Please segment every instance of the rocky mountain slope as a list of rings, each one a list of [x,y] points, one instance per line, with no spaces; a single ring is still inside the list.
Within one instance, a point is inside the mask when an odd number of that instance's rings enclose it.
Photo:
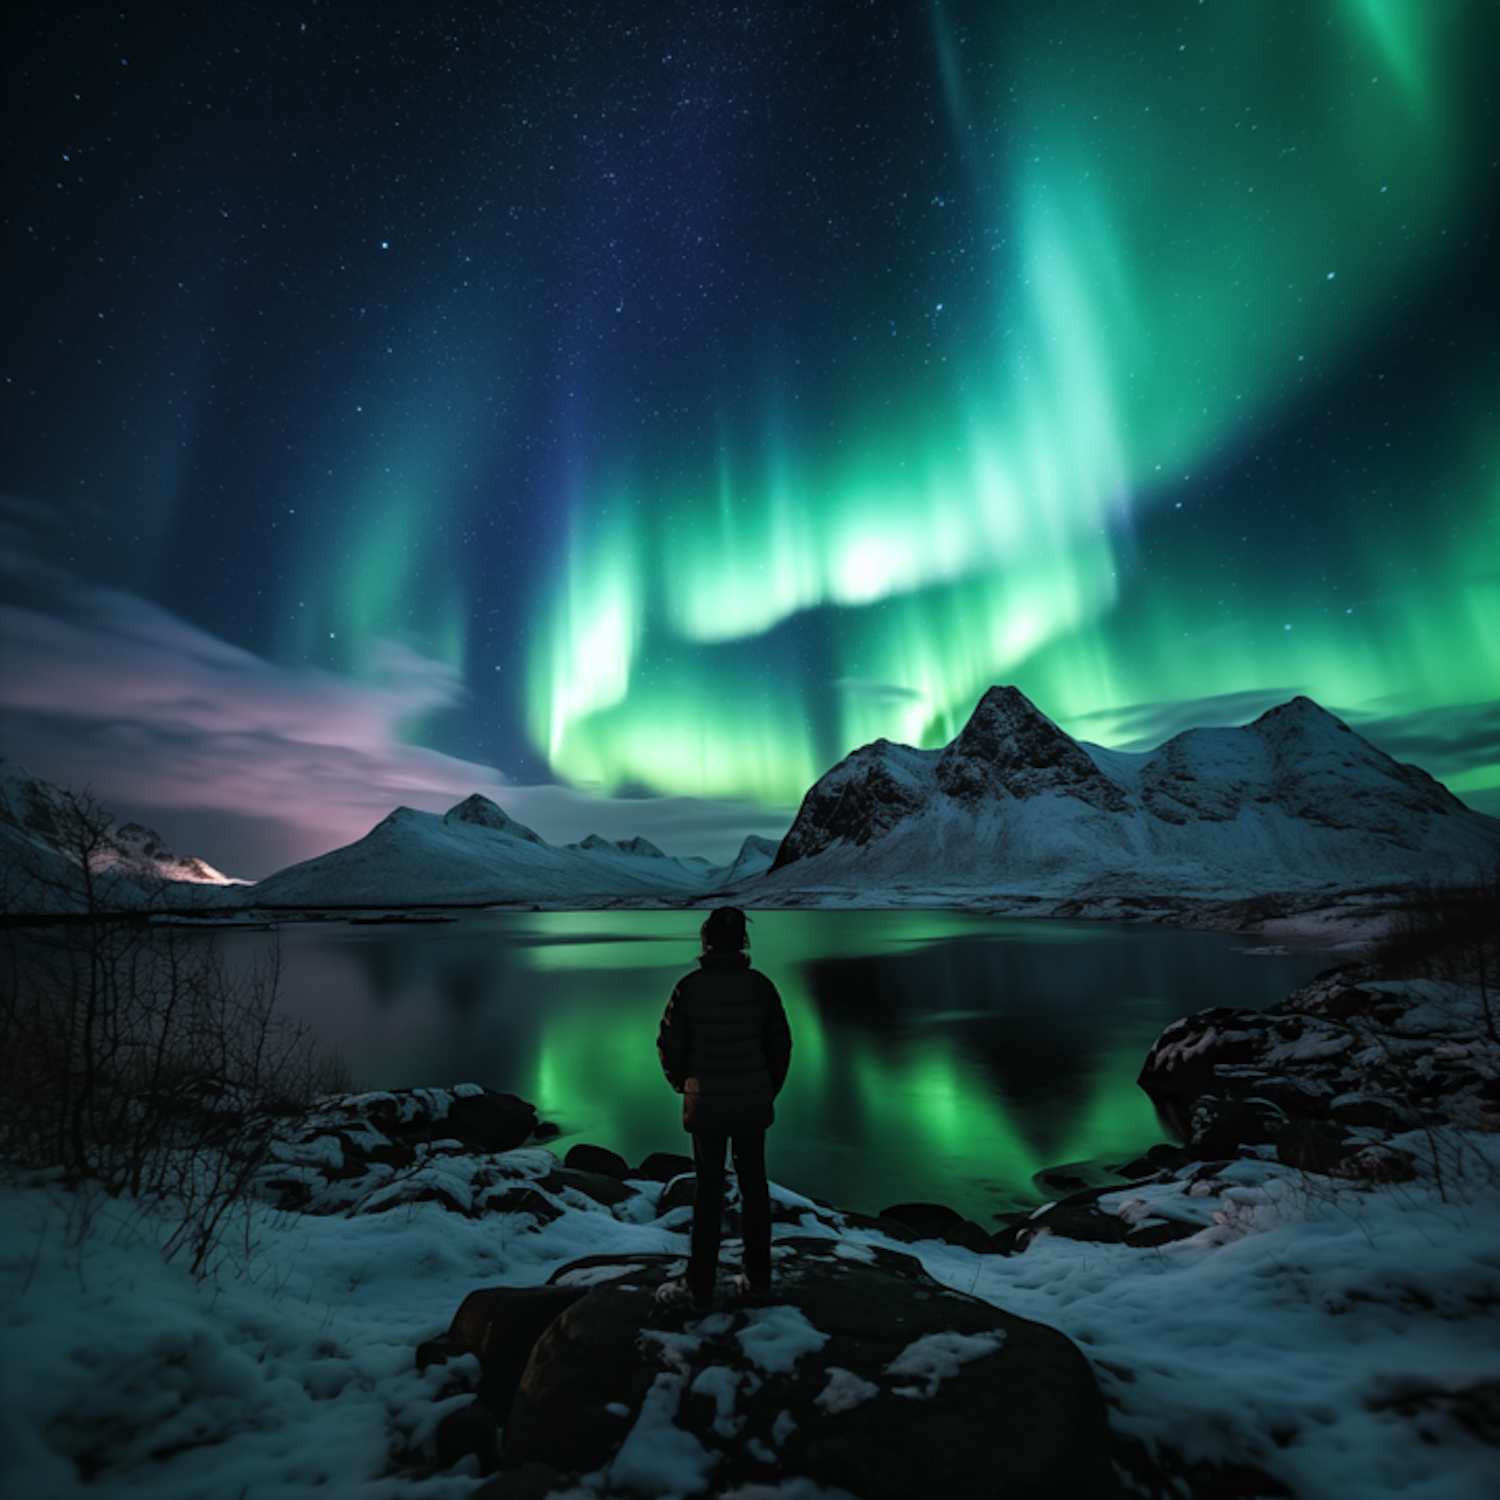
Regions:
[[[1245,899],[1269,893],[1344,891],[1430,879],[1466,880],[1500,859],[1500,821],[1472,811],[1421,769],[1397,763],[1309,699],[1297,697],[1242,728],[1189,730],[1148,754],[1113,752],[1072,739],[1012,686],[988,690],[960,734],[943,749],[920,750],[880,740],[849,755],[810,789],[765,882],[767,894],[843,890],[940,894],[982,888],[1000,897]]]
[[[165,886],[226,887],[237,883],[202,860],[173,853],[155,831],[138,823],[115,824],[104,808],[86,806],[12,760],[0,759],[0,910],[49,912],[73,909],[79,902],[77,863],[86,848],[94,875],[107,885],[109,904],[145,905]]]

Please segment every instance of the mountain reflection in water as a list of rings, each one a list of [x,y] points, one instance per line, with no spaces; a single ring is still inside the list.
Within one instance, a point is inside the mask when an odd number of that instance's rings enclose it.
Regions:
[[[752,913],[752,957],[779,985],[791,1020],[796,1050],[767,1151],[773,1179],[797,1191],[865,1212],[912,1199],[943,1201],[985,1224],[1006,1209],[1043,1200],[1031,1179],[1045,1167],[1086,1159],[1127,1160],[1164,1137],[1134,1078],[1153,1039],[1171,1019],[1213,1005],[1265,1007],[1328,965],[1327,955],[1250,956],[1244,937],[1121,924],[1003,919],[942,912],[776,912]],[[438,926],[291,925],[281,931],[284,1003],[339,1049],[361,1089],[473,1081],[523,1096],[564,1131],[556,1150],[582,1139],[615,1149],[634,1164],[652,1150],[685,1151],[677,1100],[661,1078],[654,1050],[657,1023],[675,979],[694,964],[701,911],[536,913],[480,910]],[[237,933],[229,941],[246,954],[270,938]]]

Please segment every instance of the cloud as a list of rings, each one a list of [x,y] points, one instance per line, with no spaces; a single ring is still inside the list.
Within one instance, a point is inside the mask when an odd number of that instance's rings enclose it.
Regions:
[[[1347,718],[1351,725],[1396,759],[1417,764],[1439,776],[1500,762],[1500,703],[1489,701],[1402,712],[1364,713]]]
[[[1357,714],[1342,715],[1351,726],[1396,760],[1417,765],[1436,777],[1450,782],[1469,806],[1492,816],[1500,816],[1500,704],[1496,700],[1416,710],[1403,709],[1396,699]]]
[[[294,858],[360,835],[399,803],[439,808],[474,790],[503,795],[505,780],[495,769],[401,742],[400,725],[456,701],[462,687],[456,672],[393,642],[379,646],[374,682],[358,682],[319,670],[281,667],[226,642],[125,591],[93,583],[39,556],[30,539],[45,511],[7,502],[0,531],[0,647],[0,751],[50,780],[78,787],[88,782],[106,802],[172,809],[204,809],[278,823]]]
[[[222,640],[129,592],[93,583],[43,557],[34,537],[52,517],[43,506],[6,500],[0,517],[0,754],[63,786],[90,787],[116,814],[155,822],[169,841],[233,874],[254,877],[360,837],[399,804],[440,812],[476,790],[495,800],[551,842],[567,842],[594,831],[615,839],[642,834],[666,848],[729,858],[746,831],[784,831],[788,817],[735,805],[710,805],[679,798],[607,801],[553,786],[515,788],[497,769],[403,742],[401,726],[457,702],[464,688],[458,672],[395,641],[372,645],[372,682],[357,681],[319,669],[282,667]],[[194,829],[213,830],[215,848],[194,846]]]
[[[849,677],[834,680],[833,686],[850,697],[863,698],[875,703],[896,702],[921,702],[927,696],[919,690],[900,685]]]
[[[1207,727],[1235,727],[1247,724],[1265,712],[1296,697],[1301,689],[1293,688],[1247,691],[1196,699],[1143,703],[1071,717],[1066,727],[1074,736],[1115,749],[1133,752],[1153,750],[1177,734],[1189,729]]]

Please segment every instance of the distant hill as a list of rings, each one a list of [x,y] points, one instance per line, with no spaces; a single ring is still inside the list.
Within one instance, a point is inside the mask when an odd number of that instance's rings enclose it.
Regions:
[[[594,835],[572,846],[553,846],[477,793],[441,815],[400,807],[357,842],[286,869],[260,882],[246,898],[261,907],[442,905],[520,903],[565,907],[690,901],[723,885],[728,869],[765,869],[773,852],[759,853],[764,840],[749,839],[732,868],[672,857],[640,837],[619,844]]]

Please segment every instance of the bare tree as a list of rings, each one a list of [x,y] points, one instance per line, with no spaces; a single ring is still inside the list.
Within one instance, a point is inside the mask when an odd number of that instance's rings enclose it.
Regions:
[[[58,794],[45,841],[22,840],[8,883],[9,907],[0,954],[0,1143],[7,1171],[48,1171],[70,1187],[95,1189],[153,1211],[168,1255],[184,1254],[196,1275],[211,1267],[235,1217],[248,1221],[253,1184],[286,1115],[346,1083],[338,1063],[321,1053],[309,1028],[278,1011],[280,953],[247,968],[229,965],[211,930],[172,919],[165,882],[152,870],[123,859],[110,816],[88,792]]]

